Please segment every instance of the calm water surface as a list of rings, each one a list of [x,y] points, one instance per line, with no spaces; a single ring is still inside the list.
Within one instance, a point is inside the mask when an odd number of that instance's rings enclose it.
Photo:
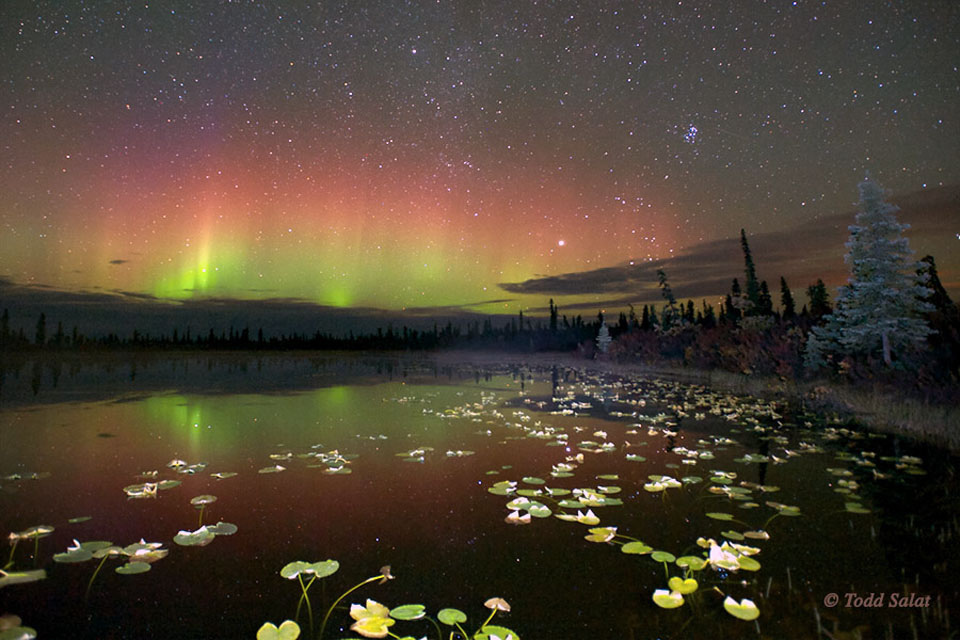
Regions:
[[[43,638],[253,638],[261,623],[294,618],[301,589],[278,574],[289,561],[337,559],[341,569],[310,589],[316,621],[339,594],[389,564],[397,579],[358,590],[345,604],[372,598],[391,607],[420,602],[432,614],[447,606],[465,611],[470,632],[486,618],[485,599],[502,596],[513,609],[495,619],[527,639],[550,638],[864,638],[946,638],[957,625],[958,515],[955,456],[895,439],[851,431],[823,416],[793,415],[784,407],[668,382],[597,375],[568,369],[449,367],[422,360],[360,358],[202,357],[188,356],[101,363],[23,363],[5,366],[0,394],[0,526],[5,534],[47,524],[55,530],[37,543],[22,541],[13,552],[13,570],[46,569],[46,580],[0,589],[0,613],[17,614]],[[636,538],[656,550],[703,557],[700,538],[757,546],[758,571],[704,569],[696,575],[700,588],[677,609],[660,609],[651,599],[654,590],[666,588],[665,566],[646,555],[622,554],[620,544]],[[98,561],[62,565],[51,559],[73,541],[107,540],[124,547],[141,539],[163,543],[170,553],[142,575],[117,575],[121,561],[107,560],[85,604],[84,593]],[[535,517],[525,526],[504,522],[519,489],[557,515],[579,511],[558,503],[585,493],[547,496],[545,489],[585,490],[623,504],[593,507],[599,525]],[[189,500],[204,493],[219,498],[203,512],[203,523],[232,522],[239,531],[200,548],[173,543],[177,531],[197,529],[199,513]],[[147,499],[130,499],[123,490],[150,473],[183,483]],[[722,606],[726,595],[754,600],[761,614],[754,623],[733,618]],[[353,637],[346,610],[336,610],[325,638]],[[394,625],[398,635],[438,637],[428,621]],[[350,473],[331,474],[314,454],[337,451]],[[848,595],[884,594],[883,607],[846,606]],[[652,474],[687,480],[658,493],[644,489]],[[618,528],[609,543],[585,540],[593,526]],[[890,607],[893,597],[904,593],[929,606]],[[174,458],[197,466],[188,474],[167,466]],[[766,530],[770,540],[740,539],[738,533]],[[504,496],[487,491],[502,480],[515,482]],[[823,602],[832,593],[841,599],[832,609]],[[683,570],[668,562],[670,577]],[[279,464],[284,471],[260,473]]]

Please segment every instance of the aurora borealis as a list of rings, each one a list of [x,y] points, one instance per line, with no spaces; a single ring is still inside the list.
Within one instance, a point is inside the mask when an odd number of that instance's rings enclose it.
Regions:
[[[232,2],[228,1],[100,2],[7,0],[0,5],[0,278],[19,286],[169,299],[294,300],[335,307],[395,310],[437,307],[508,313],[545,307],[547,297],[582,308],[630,298],[625,291],[580,274],[673,260],[747,233],[786,239],[853,211],[857,183],[867,170],[896,197],[941,190],[953,204],[960,179],[960,4],[938,0],[679,2]],[[950,207],[910,242],[919,255],[933,252],[949,289],[960,281],[958,208]],[[802,278],[826,268],[799,245],[795,259],[780,257],[781,272],[764,273],[764,253],[754,251],[763,277]],[[678,295],[719,295],[723,289],[678,279]],[[587,284],[551,289],[550,282]],[[839,264],[843,244],[829,250]]]

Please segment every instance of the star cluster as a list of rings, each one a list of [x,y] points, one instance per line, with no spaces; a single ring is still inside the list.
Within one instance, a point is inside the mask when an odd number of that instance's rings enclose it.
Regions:
[[[896,193],[960,183],[960,72],[960,4],[937,0],[670,2],[325,1],[312,3],[231,1],[68,2],[9,0],[0,5],[0,245],[0,274],[15,281],[81,290],[119,290],[163,297],[297,298],[330,305],[400,308],[449,305],[512,311],[544,300],[505,293],[498,284],[668,257],[694,245],[751,231],[780,230],[850,209],[865,169]]]

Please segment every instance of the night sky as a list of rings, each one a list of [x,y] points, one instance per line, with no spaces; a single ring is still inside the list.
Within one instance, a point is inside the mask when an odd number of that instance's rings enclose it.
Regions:
[[[550,296],[571,309],[640,300],[657,285],[650,265],[665,267],[679,295],[718,296],[743,269],[737,241],[742,226],[754,240],[758,270],[777,287],[782,274],[801,292],[818,273],[840,285],[845,224],[852,223],[858,183],[867,171],[896,198],[919,202],[911,244],[919,256],[933,252],[951,291],[960,280],[960,4],[951,0],[580,2],[484,1],[272,2],[221,1],[99,2],[4,0],[0,5],[0,278],[9,289],[119,295],[137,299],[277,299],[341,307],[466,309],[487,312],[539,311]]]

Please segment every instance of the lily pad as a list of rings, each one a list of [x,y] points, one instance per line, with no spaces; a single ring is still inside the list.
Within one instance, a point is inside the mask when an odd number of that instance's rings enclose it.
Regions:
[[[475,640],[491,640],[494,638],[498,638],[501,640],[520,640],[519,634],[507,628],[495,625],[485,625],[475,637],[474,635]]]
[[[423,618],[426,614],[424,606],[419,604],[411,604],[407,605],[404,605],[391,609],[388,616],[398,620],[417,620]]]
[[[849,502],[845,504],[845,509],[847,512],[859,514],[866,514],[870,513],[870,510],[864,507],[862,504],[854,502]]]
[[[82,516],[80,517],[76,517],[68,519],[68,523],[72,524],[76,524],[88,521],[92,519],[92,516]]]
[[[197,496],[190,500],[190,504],[197,506],[204,506],[208,504],[211,504],[217,500],[216,496],[207,494],[203,495]]]
[[[664,551],[654,551],[651,555],[652,559],[657,562],[666,562],[671,563],[675,561],[676,557],[672,554],[668,552]]]
[[[759,610],[753,601],[748,599],[743,599],[739,604],[732,597],[727,596],[723,604],[725,610],[731,615],[742,620],[749,621],[755,620],[760,614]]]
[[[42,569],[39,570],[19,571],[13,571],[0,575],[0,588],[11,585],[18,584],[24,584],[34,582],[46,578],[46,571]]]
[[[182,530],[174,537],[174,542],[179,545],[184,546],[204,546],[212,542],[217,535],[206,526],[202,526],[194,532]]]
[[[280,575],[285,578],[291,580],[295,578],[300,574],[305,572],[310,568],[311,564],[303,561],[294,561],[284,566],[280,571]]]
[[[621,552],[627,554],[631,554],[644,555],[652,552],[653,548],[640,541],[632,541],[621,546]]]
[[[468,616],[460,610],[453,608],[444,608],[438,612],[437,619],[442,623],[446,625],[453,626],[458,623],[466,622]]]
[[[658,589],[653,592],[652,598],[655,604],[664,609],[672,609],[682,606],[684,602],[683,596],[679,593],[675,591],[669,591],[665,589]]]
[[[209,531],[216,535],[232,535],[237,532],[238,528],[236,524],[221,521],[214,525],[206,527]]]
[[[540,485],[545,484],[545,480],[541,478],[537,477],[525,477],[521,480],[527,484]]]
[[[685,579],[675,576],[668,579],[668,586],[672,592],[677,592],[682,595],[686,595],[695,592],[698,588],[698,582],[691,578]]]
[[[129,562],[115,569],[116,573],[124,575],[130,575],[144,573],[151,570],[151,564],[144,562]]]
[[[0,632],[0,640],[32,640],[38,637],[35,629],[29,627],[17,626]]]
[[[309,565],[309,572],[319,578],[323,578],[331,575],[337,572],[340,566],[339,562],[335,560],[329,559],[324,561],[314,563]]]
[[[705,513],[706,516],[712,519],[724,521],[728,521],[733,520],[733,515],[731,514],[720,512],[714,512],[710,513]]]
[[[267,622],[259,629],[256,636],[257,640],[295,640],[300,636],[301,630],[298,624],[292,620],[286,620],[278,627],[272,623]]]
[[[682,556],[675,561],[678,567],[685,568],[689,568],[695,571],[698,571],[702,569],[706,566],[706,562],[703,558],[695,556]]]

